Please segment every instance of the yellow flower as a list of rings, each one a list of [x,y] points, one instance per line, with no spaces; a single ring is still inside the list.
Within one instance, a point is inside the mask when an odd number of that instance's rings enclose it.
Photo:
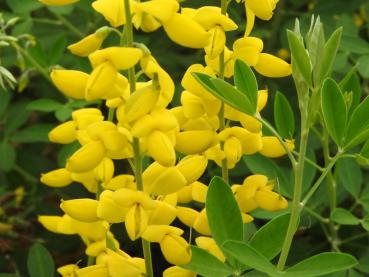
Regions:
[[[57,267],[57,272],[64,277],[71,277],[75,276],[75,271],[79,269],[78,265],[73,264],[70,264],[62,266],[58,268]]]
[[[84,57],[89,55],[100,48],[104,40],[110,31],[107,27],[103,27],[99,29],[94,33],[73,44],[68,46],[67,48],[75,55],[79,56]]]
[[[98,12],[103,15],[106,20],[114,27],[118,27],[124,24],[125,24],[125,12],[124,5],[123,1],[117,0],[97,0],[92,3],[92,7]]]
[[[208,163],[208,162],[207,158],[203,155],[189,155],[185,157],[176,165],[176,168],[180,171],[187,181],[188,185],[198,180],[204,173],[207,167]]]
[[[261,53],[259,56],[259,60],[257,64],[254,67],[257,72],[267,77],[277,78],[281,77],[285,77],[291,75],[292,71],[292,66],[283,60],[275,56],[265,53]]]
[[[125,224],[127,232],[128,235],[131,240],[135,240],[140,237],[143,232],[145,229],[148,223],[148,217],[147,213],[143,207],[139,204],[134,204],[128,211],[125,218]]]
[[[245,4],[247,8],[251,10],[257,17],[263,20],[269,20],[272,18],[274,9],[276,8],[276,3],[277,5],[278,0],[245,0]]]
[[[215,242],[214,239],[208,237],[200,236],[195,239],[197,245],[201,248],[206,250],[223,262],[225,261],[225,257]]]
[[[86,86],[85,96],[86,100],[95,100],[104,97],[105,92],[111,91],[117,79],[117,72],[114,66],[108,61],[106,61],[95,68],[89,77]]]
[[[38,0],[42,3],[47,4],[45,5],[56,6],[60,6],[72,4],[77,2],[80,0]]]
[[[168,268],[163,272],[163,277],[196,277],[196,273],[190,271],[186,269],[177,266],[173,266]]]
[[[113,192],[109,190],[104,190],[100,195],[99,201],[97,209],[97,214],[98,218],[108,221],[110,223],[117,223],[124,222],[128,209],[121,206],[116,203],[113,199]]]
[[[147,139],[147,143],[148,153],[153,159],[161,164],[161,165],[166,166],[174,166],[174,165],[176,161],[176,154],[174,148],[174,147],[171,141],[165,133],[158,131],[153,131],[148,135]]]
[[[94,222],[99,220],[98,216],[97,218],[97,213],[98,201],[96,200],[84,198],[82,199],[77,199],[62,201],[60,205],[60,208],[68,215],[74,219],[84,222]]]
[[[211,234],[210,228],[208,224],[208,221],[206,213],[206,209],[204,208],[199,214],[194,223],[194,229],[201,234],[208,236],[212,235]]]
[[[86,172],[91,170],[95,168],[102,160],[105,156],[106,150],[102,142],[98,141],[93,141],[84,145],[78,150],[67,160],[66,169],[69,171],[78,173],[82,172]]]
[[[191,250],[189,245],[185,239],[177,235],[172,234],[168,234],[164,236],[164,237],[160,242],[160,247],[163,254],[166,260],[170,263],[176,265],[183,265],[189,263],[191,259]]]
[[[93,266],[88,266],[84,268],[76,270],[75,272],[77,277],[110,277],[110,275],[108,269],[106,265],[91,265]]]
[[[104,63],[108,61],[118,70],[126,70],[138,63],[142,56],[142,50],[137,48],[123,47],[109,47],[104,49],[96,51],[89,55],[89,59],[93,68],[95,68]]]
[[[85,90],[87,82],[89,75],[83,72],[74,70],[69,70],[55,69],[51,72],[50,76],[54,84],[58,90],[68,97],[79,99],[84,99],[85,95]]]
[[[176,144],[175,146],[176,150],[184,154],[197,154],[202,153],[212,146],[216,143],[216,135],[214,131],[210,130],[194,130],[192,131],[186,131],[178,133],[176,137]]]
[[[48,133],[48,137],[51,142],[59,143],[63,144],[67,144],[71,143],[76,140],[76,123],[73,121],[68,121],[61,124],[54,128]]]
[[[204,48],[208,43],[210,38],[210,34],[206,32],[204,28],[197,22],[186,15],[178,13],[175,13],[167,22],[163,23],[163,26],[165,31],[171,40],[182,46],[190,48]]]
[[[262,138],[262,149],[258,151],[263,155],[267,157],[273,158],[277,158],[282,156],[286,154],[287,153],[285,149],[277,138],[278,137],[269,136],[265,136],[263,137]],[[285,143],[288,149],[291,151],[294,149],[294,142],[290,140],[286,140]]]
[[[70,172],[64,168],[60,168],[41,175],[40,181],[44,184],[53,187],[63,187],[68,185],[72,183],[72,177]]]

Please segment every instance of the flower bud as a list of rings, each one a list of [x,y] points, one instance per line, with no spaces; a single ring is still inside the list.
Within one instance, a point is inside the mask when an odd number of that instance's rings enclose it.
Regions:
[[[98,99],[103,98],[105,94],[109,91],[111,91],[117,79],[117,71],[113,65],[108,61],[106,61],[95,68],[88,79],[86,86],[85,96],[86,100],[94,100]]]
[[[195,230],[201,234],[209,236],[211,236],[211,233],[206,213],[206,209],[204,208],[199,214],[199,215],[195,221],[193,226]]]
[[[196,273],[180,267],[176,266],[174,266],[167,268],[163,273],[163,277],[196,277]]]
[[[206,250],[223,262],[225,261],[225,257],[215,242],[214,239],[208,237],[200,236],[201,237],[197,237],[195,241],[198,246],[203,249]]]
[[[89,78],[88,74],[83,72],[74,70],[53,69],[50,75],[52,81],[59,91],[68,97],[79,99],[85,99],[85,90],[87,82]]]
[[[68,121],[61,124],[54,128],[48,133],[48,137],[51,142],[63,144],[68,144],[74,142],[76,139],[76,123],[73,121]]]
[[[182,46],[190,48],[204,48],[208,43],[210,36],[202,27],[202,26],[188,16],[182,14],[176,13],[166,22],[163,25],[165,31],[171,40]]]
[[[39,0],[40,2],[50,6],[60,6],[72,4],[77,2],[80,0]]]
[[[153,131],[148,135],[147,140],[147,145],[148,153],[153,159],[161,164],[161,165],[166,166],[174,166],[174,165],[176,161],[176,155],[173,144],[170,140],[167,135],[162,132],[158,131]]]
[[[137,48],[125,47],[109,47],[104,49],[96,51],[89,56],[89,59],[91,63],[93,68],[95,68],[100,65],[108,61],[114,66],[116,70],[126,70],[134,66],[141,59],[142,55],[142,50]]]
[[[263,155],[267,157],[273,158],[277,158],[282,156],[286,154],[286,150],[285,149],[277,138],[278,137],[269,136],[265,136],[263,137],[262,138],[262,143],[263,147],[262,148],[259,152]],[[294,145],[293,141],[288,140],[285,142],[287,147],[290,151],[294,149]]]
[[[73,264],[70,264],[57,268],[57,272],[64,277],[70,277],[75,276],[75,271],[79,269],[78,265]]]
[[[100,196],[99,201],[97,208],[97,217],[104,220],[108,221],[110,223],[117,223],[124,222],[128,209],[125,208],[117,204],[113,199],[113,192],[108,190],[106,190],[102,192]]]
[[[68,171],[77,173],[86,172],[91,170],[95,168],[103,159],[106,152],[104,145],[99,141],[93,141],[83,146],[72,155],[67,161],[66,167]]]
[[[292,74],[292,68],[290,64],[279,58],[269,54],[265,53],[260,53],[258,63],[254,66],[255,70],[262,75],[267,77],[276,78],[284,77],[288,76]]]
[[[276,211],[288,208],[288,204],[287,200],[280,195],[274,192],[267,189],[260,189],[262,190],[258,190],[255,194],[255,200],[261,208],[270,211]]]
[[[160,247],[163,254],[165,258],[169,263],[177,265],[183,265],[189,263],[191,259],[191,249],[189,245],[186,241],[186,240],[179,236],[177,235],[169,234],[165,236],[164,237],[160,243]]]
[[[148,217],[147,213],[140,204],[134,204],[128,211],[126,215],[125,221],[125,225],[127,232],[128,235],[131,240],[135,240],[140,237],[143,231],[144,231],[148,224]]]
[[[72,54],[83,57],[85,57],[89,55],[100,48],[104,40],[109,32],[109,28],[104,27],[91,34],[74,44],[67,46],[68,50],[70,50]]]
[[[106,265],[91,265],[93,266],[88,266],[81,269],[79,269],[75,271],[77,277],[110,277],[108,269]]]
[[[208,162],[207,158],[203,155],[188,155],[179,162],[176,166],[176,167],[182,174],[186,179],[188,184],[190,184],[196,181],[202,176],[205,171],[207,167]]]
[[[92,3],[92,7],[99,13],[103,15],[106,20],[114,27],[118,27],[124,24],[125,24],[125,10],[123,1],[117,0],[97,0]]]
[[[97,216],[97,211],[98,203],[100,203],[96,200],[90,199],[84,198],[86,199],[77,199],[62,201],[61,205],[60,203],[60,208],[67,214],[74,219],[77,220],[84,222],[94,222],[100,220]]]
[[[72,183],[72,177],[70,172],[64,168],[60,168],[41,175],[40,181],[44,184],[51,187],[64,187]]]
[[[184,154],[197,154],[201,153],[205,151],[212,146],[215,140],[215,135],[214,131],[210,130],[196,130],[192,131],[187,131],[178,133],[176,139],[176,144],[175,149]]]

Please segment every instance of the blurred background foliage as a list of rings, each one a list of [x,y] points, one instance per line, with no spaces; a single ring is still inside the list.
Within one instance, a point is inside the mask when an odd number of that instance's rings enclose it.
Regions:
[[[14,276],[27,276],[27,251],[34,242],[44,242],[54,258],[56,266],[77,261],[83,256],[84,248],[77,238],[53,234],[46,231],[37,223],[37,214],[58,214],[59,199],[85,196],[87,192],[77,185],[61,189],[51,189],[39,183],[39,174],[64,165],[65,160],[78,145],[59,146],[48,143],[47,134],[52,127],[68,119],[74,109],[101,103],[67,99],[53,87],[48,76],[51,67],[58,65],[71,69],[90,71],[88,60],[71,55],[65,47],[106,24],[103,18],[90,8],[91,0],[82,0],[77,4],[59,8],[46,7],[35,0],[1,0],[0,5],[0,218],[0,272],[18,272]],[[365,0],[280,0],[272,20],[267,22],[258,20],[253,35],[262,38],[267,52],[289,59],[285,28],[292,29],[296,16],[300,19],[302,29],[305,34],[310,25],[311,15],[320,16],[327,36],[339,26],[344,26],[342,42],[334,67],[334,77],[338,82],[351,70],[356,70],[350,79],[350,87],[357,100],[369,93],[369,2]],[[339,204],[347,210],[336,212],[335,219],[342,222],[339,232],[345,238],[341,245],[343,250],[352,253],[361,260],[359,266],[342,276],[369,276],[369,251],[368,242],[369,220],[369,175],[366,171],[368,164],[366,159],[352,160],[341,160],[335,171],[338,177]],[[203,63],[202,51],[185,49],[176,45],[168,39],[163,31],[159,30],[151,34],[136,33],[135,40],[146,44],[163,67],[174,79],[177,89],[174,105],[179,103],[180,84],[181,78],[187,67],[194,63]],[[262,173],[271,178],[277,178],[282,192],[286,196],[291,195],[291,171],[284,159],[270,160],[258,155],[246,157],[231,173],[232,182],[236,183],[249,173]],[[290,259],[299,260],[315,253],[330,249],[330,245],[318,223],[309,214],[303,214],[301,225]],[[263,114],[272,121],[274,95],[277,90],[284,92],[297,112],[294,84],[291,78],[269,79],[259,77],[259,88],[269,88],[269,103]],[[243,35],[245,24],[245,12],[243,6],[232,1],[229,10],[230,17],[239,24],[239,30],[228,34],[228,46],[231,47],[234,40]],[[328,206],[324,185],[310,204],[312,208],[326,215]],[[312,134],[308,158],[322,165],[320,144]],[[264,212],[257,212],[253,215],[258,219],[246,229],[250,234],[274,215]],[[313,166],[307,166],[304,181],[305,189],[314,181],[316,170]],[[188,7],[220,4],[212,0],[195,1],[188,0],[181,4]],[[208,181],[218,170],[211,166],[203,180]],[[128,242],[122,242],[123,248],[131,254],[138,254],[134,245],[127,249]],[[107,44],[118,43],[112,35]],[[355,219],[346,219],[348,210]],[[154,257],[161,263],[161,257]],[[123,228],[116,228],[121,233]]]

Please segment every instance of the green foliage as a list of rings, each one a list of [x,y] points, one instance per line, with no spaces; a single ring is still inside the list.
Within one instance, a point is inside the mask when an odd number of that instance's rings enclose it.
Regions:
[[[248,95],[243,93],[228,83],[223,80],[211,77],[205,74],[201,73],[192,73],[195,77],[200,83],[204,87],[217,98],[223,101],[235,109],[250,115],[254,115],[255,111],[255,107],[253,107],[252,101]]]
[[[227,184],[219,177],[214,177],[210,182],[206,200],[206,211],[210,229],[213,237],[217,244],[221,249],[226,240],[237,240],[242,241],[243,237],[243,228],[242,217],[238,205],[228,184]]]
[[[332,79],[326,79],[323,85],[321,95],[321,101],[322,111],[327,130],[330,135],[337,145],[342,146],[346,128],[347,117],[347,113],[346,106],[342,93],[337,83]]]
[[[293,111],[287,99],[281,92],[277,91],[275,98],[274,105],[274,119],[276,127],[279,133],[282,137],[292,139],[295,131],[295,119]]]
[[[337,208],[332,212],[331,217],[331,219],[335,222],[339,224],[348,225],[358,225],[360,222],[360,220],[356,217],[349,211],[343,208]]]
[[[28,269],[30,276],[31,277],[53,277],[54,275],[55,269],[54,262],[50,254],[44,246],[39,243],[35,243],[30,249],[28,254],[27,263]]]
[[[205,250],[202,249],[195,246],[191,246],[192,255],[192,259],[190,263],[181,267],[188,269],[201,275],[207,277],[222,277],[228,276],[232,273],[232,269]]]
[[[273,219],[267,223],[256,232],[249,241],[249,245],[256,249],[258,252],[270,260],[277,256],[282,248],[283,240],[285,238],[287,230],[290,217],[290,214],[283,214],[285,215],[278,216]]]

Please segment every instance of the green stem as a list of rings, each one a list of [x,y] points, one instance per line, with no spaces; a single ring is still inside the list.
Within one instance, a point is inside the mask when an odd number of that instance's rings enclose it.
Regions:
[[[16,42],[12,42],[11,45],[25,57],[39,72],[45,79],[51,83],[53,83],[52,82],[47,70],[34,59],[27,51],[18,44]]]
[[[270,123],[259,116],[255,116],[256,119],[261,122],[263,126],[267,128],[268,130],[272,132],[273,135],[277,137],[282,146],[285,150],[290,161],[294,169],[297,165],[297,162],[294,156],[293,157],[293,153],[288,147],[283,139]],[[303,158],[306,159],[306,157]]]
[[[302,201],[301,205],[303,206],[307,205],[306,204],[310,199],[319,187],[327,175],[333,167],[337,161],[338,159],[342,157],[342,153],[338,153],[335,157],[331,158],[330,162],[329,163],[324,169],[324,170],[321,175],[318,179],[313,185]]]
[[[312,209],[309,207],[305,206],[301,206],[304,210],[305,211],[313,217],[317,219],[319,221],[324,224],[326,224],[330,221],[328,220],[330,219],[323,217],[316,212]]]
[[[95,264],[95,257],[89,256],[88,255],[87,266],[91,266]]]
[[[85,37],[84,36],[84,34],[77,28],[67,19],[63,16],[55,12],[52,12],[53,15],[64,25],[73,33],[78,37],[81,38]]]
[[[134,137],[133,140],[134,162],[134,170],[137,188],[138,190],[143,191],[142,168],[142,160],[140,148],[140,144],[139,139]],[[126,22],[125,26],[124,31],[126,42],[126,46],[133,47],[133,30],[131,14],[130,0],[124,0]],[[152,277],[154,276],[152,264],[151,250],[150,244],[151,243],[142,238],[142,246],[144,257],[147,277]],[[136,89],[135,67],[133,67],[128,70],[128,76],[130,87],[130,92],[133,93]]]
[[[224,52],[223,50],[219,57],[219,77],[220,79],[224,79],[225,64],[225,59]],[[229,183],[229,179],[228,166],[226,158],[225,157],[222,161],[222,177],[226,183]],[[221,108],[218,115],[219,120],[220,124],[220,129],[219,127],[220,132],[225,129],[224,107],[224,102],[221,103]],[[227,0],[221,0],[221,12],[222,14],[226,14],[227,10]],[[220,145],[222,152],[224,149],[224,142],[222,141],[221,140]]]
[[[324,168],[315,163],[314,161],[306,157],[305,156],[305,161],[317,169],[322,172],[324,171]],[[292,151],[293,154],[298,157],[299,155],[299,153],[295,151]]]
[[[330,205],[330,215],[336,207],[336,181],[333,176],[332,171],[332,167],[328,172],[326,178],[327,176],[328,193]],[[330,163],[331,159],[329,151],[329,138],[328,131],[324,130],[322,143],[323,153],[324,163],[326,167],[329,163]],[[329,220],[328,227],[329,227],[331,239],[330,242],[333,250],[337,250],[339,251],[338,245],[339,239],[337,232],[337,230],[335,224],[332,220]]]
[[[298,226],[298,221],[300,214],[301,209],[300,202],[302,191],[302,187],[304,167],[307,146],[309,131],[309,124],[307,119],[305,116],[304,111],[302,111],[301,128],[301,135],[300,146],[299,148],[300,152],[297,164],[294,168],[294,191],[292,205],[291,214],[288,227],[286,236],[282,247],[281,254],[278,261],[277,268],[278,270],[282,271],[286,263],[291,246],[293,238]]]
[[[38,179],[22,168],[20,166],[16,165],[15,165],[13,169],[18,173],[27,181],[31,182],[35,184],[37,184],[39,183]]]
[[[108,121],[109,121],[113,122],[114,118],[115,110],[115,108],[109,108],[108,113]]]

